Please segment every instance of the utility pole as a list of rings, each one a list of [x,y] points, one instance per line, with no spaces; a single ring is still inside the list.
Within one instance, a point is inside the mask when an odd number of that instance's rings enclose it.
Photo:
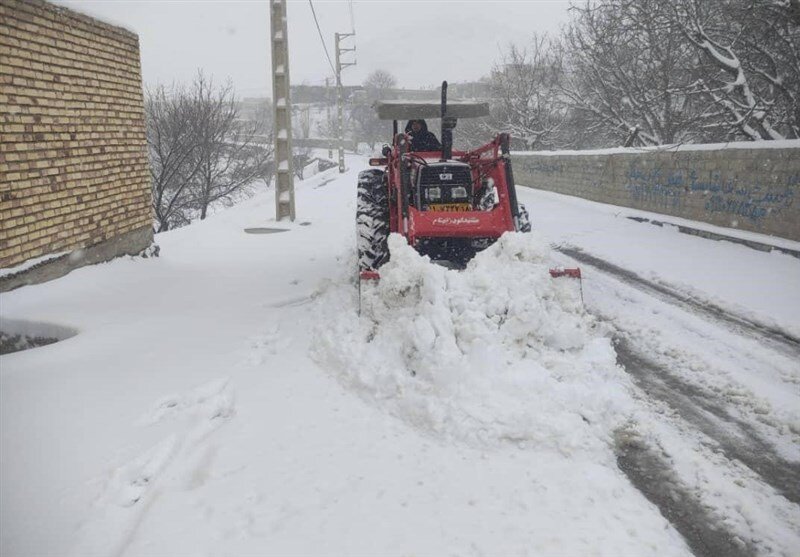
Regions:
[[[286,4],[284,0],[270,0],[270,7],[272,71],[275,160],[277,166],[275,175],[276,199],[276,220],[288,219],[295,221],[295,201],[293,181],[293,164],[291,110]]]
[[[341,73],[344,68],[355,65],[355,62],[341,62],[341,54],[345,52],[354,52],[357,48],[342,48],[340,44],[341,40],[350,37],[355,36],[355,33],[337,33],[335,35],[335,50],[336,72],[338,125],[338,151],[339,173],[345,173],[344,154],[344,127],[343,104],[343,90],[341,77]]]
[[[329,127],[330,126],[331,120],[331,106],[330,83],[330,79],[326,77],[325,79],[326,115],[326,121]],[[329,136],[328,141],[328,158],[331,159],[333,158],[333,141],[331,136],[332,130],[328,127],[328,132]]]

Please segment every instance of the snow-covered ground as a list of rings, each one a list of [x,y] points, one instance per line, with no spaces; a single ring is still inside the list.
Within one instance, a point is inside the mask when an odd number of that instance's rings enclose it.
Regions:
[[[625,218],[626,210],[520,188],[534,222],[533,235],[509,234],[460,272],[429,264],[395,237],[381,283],[363,288],[360,311],[354,276],[355,177],[365,161],[354,157],[345,176],[331,170],[298,184],[296,224],[274,223],[274,193],[268,192],[192,226],[156,236],[162,252],[158,259],[121,259],[76,271],[56,281],[0,294],[2,325],[40,322],[78,333],[65,341],[0,357],[0,555],[332,555],[349,554],[690,555],[699,548],[678,517],[641,483],[645,476],[668,487],[679,513],[695,508],[689,520],[727,534],[717,549],[725,554],[800,554],[800,520],[795,473],[800,459],[800,368],[792,338],[800,335],[800,259],[682,234]],[[550,278],[549,266],[578,264],[583,267],[584,306],[575,280]],[[246,234],[253,227],[285,228],[280,234]]]

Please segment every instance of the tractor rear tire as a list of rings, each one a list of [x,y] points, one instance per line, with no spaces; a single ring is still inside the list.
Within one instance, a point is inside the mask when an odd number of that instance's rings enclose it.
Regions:
[[[359,173],[358,180],[356,222],[359,272],[363,271],[376,270],[389,260],[388,238],[390,226],[389,221],[389,207],[386,184],[384,182],[384,171],[376,169],[368,169]]]
[[[532,231],[532,227],[529,214],[527,210],[524,205],[520,204],[519,207],[519,213],[518,217],[519,227],[519,232],[528,233]]]

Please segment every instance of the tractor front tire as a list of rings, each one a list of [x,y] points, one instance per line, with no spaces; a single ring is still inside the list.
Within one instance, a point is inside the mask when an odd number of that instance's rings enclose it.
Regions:
[[[389,207],[386,184],[384,182],[384,171],[376,169],[368,169],[359,173],[358,180],[356,221],[357,233],[358,263],[359,272],[364,271],[376,270],[389,260],[388,238],[389,234]]]

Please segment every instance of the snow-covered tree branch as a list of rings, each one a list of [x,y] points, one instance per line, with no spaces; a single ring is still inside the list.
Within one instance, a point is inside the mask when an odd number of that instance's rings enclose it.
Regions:
[[[563,60],[560,51],[547,37],[534,36],[528,47],[510,46],[492,72],[490,78],[492,98],[491,119],[483,125],[496,131],[507,131],[526,149],[545,149],[557,147],[562,142],[560,138],[566,119],[566,100],[560,91],[564,76]]]
[[[704,71],[700,72],[697,91],[709,102],[717,106],[725,116],[720,127],[727,127],[728,133],[752,140],[767,140],[797,137],[797,96],[798,76],[797,53],[800,48],[798,28],[789,17],[790,4],[768,0],[719,0],[711,3],[698,0],[682,0],[674,4],[672,21],[689,43],[701,54]]]
[[[697,137],[704,115],[697,110],[691,94],[691,85],[695,78],[693,54],[678,30],[671,26],[665,16],[668,10],[667,5],[657,0],[621,0],[594,2],[588,1],[572,8],[573,18],[564,38],[567,53],[568,75],[564,91],[575,114],[572,118],[585,123],[583,127],[601,143],[622,144],[632,139],[635,144],[650,145],[690,141]]]

